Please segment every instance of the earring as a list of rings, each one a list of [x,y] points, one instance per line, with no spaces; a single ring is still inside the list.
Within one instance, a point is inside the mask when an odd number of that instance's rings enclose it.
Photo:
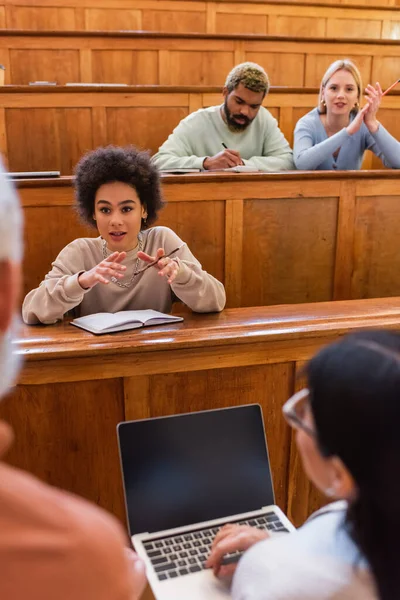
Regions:
[[[359,106],[359,102],[357,101],[354,106],[356,107],[354,108],[358,108]]]
[[[325,108],[326,107],[326,103],[323,99],[322,104]]]
[[[334,487],[329,487],[325,489],[324,488],[324,492],[326,496],[330,498],[335,497],[335,491]]]
[[[147,222],[147,216],[143,218],[143,224],[146,224]]]

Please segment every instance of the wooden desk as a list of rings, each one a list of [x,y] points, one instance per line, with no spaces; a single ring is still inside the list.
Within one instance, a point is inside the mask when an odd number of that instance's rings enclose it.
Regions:
[[[233,307],[391,296],[400,296],[400,218],[399,185],[400,171],[365,171],[361,172],[300,172],[269,174],[245,174],[209,173],[162,177],[163,189],[168,205],[160,216],[159,224],[171,227],[185,240],[206,270],[225,283],[229,306]],[[72,209],[73,195],[70,177],[57,180],[23,181],[18,184],[25,215],[25,236],[24,293],[38,285],[61,249],[76,237],[96,235],[94,230],[88,230],[79,225]]]
[[[350,57],[356,61],[365,82],[380,81],[383,88],[387,87],[399,77],[398,68],[399,40],[368,40],[356,39],[338,40],[334,37],[319,40],[315,38],[232,34],[171,34],[165,33],[88,31],[58,32],[16,31],[0,30],[0,53],[5,69],[6,84],[27,84],[32,81],[48,81],[63,84],[70,82],[81,82],[168,85],[222,85],[228,73],[234,65],[246,61],[252,61],[261,64],[267,71],[273,84],[283,86],[317,87],[328,65],[339,57]]]
[[[19,384],[12,396],[0,404],[0,416],[12,424],[18,437],[9,455],[10,462],[35,473],[47,481],[73,491],[105,507],[123,520],[124,514],[115,428],[118,421],[259,402],[263,408],[277,502],[297,524],[322,501],[320,496],[312,489],[303,476],[293,444],[292,434],[281,415],[281,406],[296,388],[296,371],[317,349],[349,331],[365,328],[381,328],[400,329],[399,298],[301,305],[234,309],[211,315],[186,315],[182,323],[96,337],[64,323],[53,326],[23,327],[16,342],[16,351],[25,360]]]
[[[87,150],[110,144],[122,145],[133,144],[140,148],[150,149],[153,154],[183,118],[198,109],[222,103],[221,87],[129,86],[125,87],[51,86],[0,86],[0,150],[7,160],[10,171],[25,171],[58,170],[64,175],[70,175],[79,159]],[[280,128],[291,145],[293,141],[293,131],[298,120],[317,105],[318,88],[289,88],[273,87],[262,103],[278,121]],[[400,92],[396,91],[384,98],[379,113],[379,120],[396,138],[400,140]],[[366,152],[363,168],[382,169],[382,162],[370,152]]]
[[[275,35],[306,35],[314,37],[330,37],[396,38],[399,24],[398,13],[395,8],[397,0],[339,0],[333,4],[331,0],[249,0],[168,0],[156,1],[130,0],[128,4],[123,0],[86,0],[83,7],[81,0],[35,0],[32,6],[17,0],[1,0],[0,5],[0,27],[5,28],[39,30],[134,30],[163,31],[179,33],[201,32],[206,33],[253,33]]]

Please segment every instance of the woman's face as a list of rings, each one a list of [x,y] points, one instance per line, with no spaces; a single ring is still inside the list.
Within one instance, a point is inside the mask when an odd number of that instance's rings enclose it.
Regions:
[[[358,96],[358,90],[356,82],[352,74],[343,68],[335,73],[328,81],[322,93],[322,99],[326,104],[327,115],[337,116],[344,115],[349,115],[351,110],[354,108],[359,99]]]
[[[296,443],[301,456],[304,469],[308,477],[320,491],[324,492],[327,489],[331,487],[331,476],[329,466],[330,459],[325,458],[319,451],[316,440],[300,428],[296,430]],[[308,405],[304,411],[302,419],[303,423],[314,432],[315,426],[310,407]]]
[[[142,218],[146,218],[147,214],[145,207],[141,205],[140,200],[134,188],[126,183],[117,182],[103,184],[97,191],[95,197],[95,206],[94,215],[99,233],[106,241],[108,248],[112,251],[128,251],[136,247],[138,242],[137,237],[141,228]]]

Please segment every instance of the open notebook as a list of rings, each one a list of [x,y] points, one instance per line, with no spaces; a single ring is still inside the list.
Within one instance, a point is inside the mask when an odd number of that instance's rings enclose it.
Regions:
[[[116,313],[98,313],[74,319],[71,324],[86,330],[97,335],[137,328],[176,322],[183,321],[182,317],[170,315],[149,309],[150,310],[142,310],[120,311]]]

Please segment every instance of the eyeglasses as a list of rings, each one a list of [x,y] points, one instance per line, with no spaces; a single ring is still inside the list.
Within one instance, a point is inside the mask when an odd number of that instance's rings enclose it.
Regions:
[[[310,436],[315,439],[316,435],[312,428],[305,424],[306,413],[309,409],[309,388],[304,388],[295,394],[287,400],[282,409],[284,417],[290,426],[296,429],[301,429]]]

